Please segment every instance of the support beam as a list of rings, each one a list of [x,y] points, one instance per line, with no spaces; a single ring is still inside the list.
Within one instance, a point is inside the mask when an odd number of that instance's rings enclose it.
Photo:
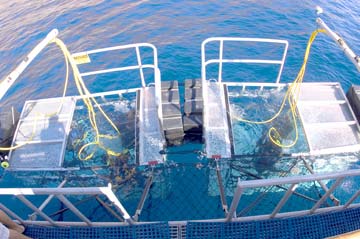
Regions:
[[[153,181],[153,175],[150,175],[148,179],[147,180],[145,187],[140,200],[138,205],[134,216],[133,217],[135,221],[138,221],[138,219],[140,215],[144,205],[144,203],[146,199],[148,194]]]

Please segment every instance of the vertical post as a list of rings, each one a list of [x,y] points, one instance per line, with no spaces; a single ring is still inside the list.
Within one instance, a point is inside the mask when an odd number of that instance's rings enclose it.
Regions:
[[[223,185],[220,169],[218,159],[215,159],[216,163],[216,170],[217,178],[219,186],[220,196],[222,204],[223,209],[225,213],[226,216],[228,212],[228,206],[226,201],[225,192]]]
[[[55,226],[57,226],[55,222],[49,217],[35,206],[27,199],[22,195],[16,195],[16,197],[20,200],[27,206],[43,218],[51,224]]]
[[[313,214],[321,205],[330,195],[340,184],[344,178],[345,177],[342,177],[338,178],[328,191],[324,194],[321,198],[313,207],[310,211],[310,214]]]
[[[205,84],[206,78],[206,65],[205,61],[206,59],[206,55],[205,57],[206,52],[205,49],[206,51],[205,45],[206,47],[206,41],[204,42],[202,42],[201,49],[201,72],[202,86],[206,85]]]
[[[289,198],[295,190],[298,184],[295,184],[295,183],[290,186],[281,200],[277,205],[276,208],[275,208],[270,216],[270,218],[274,218],[276,214],[280,211],[283,206],[288,200]]]
[[[222,81],[222,69],[223,61],[222,63],[223,57],[223,47],[224,41],[222,40],[220,40],[219,47],[220,48],[219,51],[219,69],[218,82],[221,83]]]
[[[92,225],[91,221],[80,212],[71,202],[62,195],[56,195],[58,199],[66,205],[78,218],[85,222],[88,226],[92,226]]]
[[[288,47],[288,41],[287,43],[286,41],[285,46],[284,52],[282,58],[281,62],[282,61],[279,71],[276,81],[277,84],[278,82],[279,84],[280,80],[282,74],[283,68],[285,61],[287,53]]]
[[[241,187],[240,183],[240,179],[238,179],[237,187],[230,207],[229,212],[227,215],[226,220],[227,222],[232,220],[233,217],[236,212],[236,210],[238,206],[243,190]]]
[[[146,85],[145,81],[144,76],[142,65],[140,53],[139,46],[136,46],[136,52],[138,64],[139,68],[141,81],[142,85],[142,87],[145,87]]]
[[[139,202],[134,216],[133,217],[135,221],[138,221],[138,217],[139,217],[143,208],[145,200],[147,196],[153,181],[153,175],[150,175],[150,176],[147,181],[143,192],[141,196],[141,198]]]

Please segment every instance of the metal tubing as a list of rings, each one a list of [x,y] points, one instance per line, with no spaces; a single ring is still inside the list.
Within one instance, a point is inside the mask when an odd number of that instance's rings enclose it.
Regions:
[[[143,192],[141,196],[141,198],[139,202],[134,216],[133,217],[135,221],[138,221],[138,217],[139,217],[143,208],[145,200],[148,194],[153,181],[153,177],[151,174],[147,181]]]
[[[282,61],[279,71],[276,81],[276,83],[280,83],[280,79],[282,74],[283,69],[287,54],[288,47],[288,43],[286,40],[285,44],[285,48],[283,54],[282,60],[280,61]]]
[[[63,203],[80,219],[85,222],[88,226],[92,226],[92,222],[79,211],[69,200],[62,195],[56,195],[57,198]]]
[[[341,178],[337,178],[337,180],[335,182],[331,187],[321,198],[313,207],[310,211],[309,213],[312,214],[317,210],[326,199],[330,196],[333,191],[337,188],[344,178],[345,177],[339,177]]]
[[[321,174],[306,175],[300,176],[294,176],[281,178],[263,179],[251,180],[238,182],[238,186],[240,186],[244,189],[248,188],[265,187],[275,185],[291,184],[296,183],[300,184],[301,183],[315,181],[333,179],[343,178],[346,177],[359,176],[360,174],[360,169],[354,169],[352,170],[348,170],[344,172],[327,173]]]
[[[54,197],[55,195],[52,194],[48,196],[47,199],[43,202],[39,208],[39,210],[41,210],[42,211]],[[57,188],[62,188],[64,186],[67,181],[66,179],[62,181]],[[29,217],[34,220],[36,220],[32,218],[37,215],[35,214],[37,213],[34,213],[29,216]]]
[[[12,211],[6,207],[6,206],[1,203],[0,204],[0,209],[1,209],[7,214],[13,218],[14,218],[20,222],[20,223],[25,225],[25,221],[20,217]]]
[[[220,169],[219,164],[217,159],[216,161],[216,173],[219,186],[220,196],[223,209],[225,213],[226,216],[228,212],[228,207],[225,195],[225,191],[223,185]]]
[[[72,187],[70,188],[0,188],[0,195],[47,195],[51,194],[58,195],[92,195],[103,194],[103,190],[107,190],[107,187]]]
[[[131,66],[121,67],[111,68],[103,70],[92,71],[81,73],[80,74],[81,77],[84,77],[94,75],[110,73],[115,72],[124,71],[140,69],[141,68],[137,65],[133,66]],[[142,65],[142,68],[150,68],[155,69],[154,65],[148,64],[144,64],[146,65]]]
[[[111,184],[109,184],[108,187],[104,188],[101,188],[102,193],[115,205],[117,210],[121,213],[122,217],[130,224],[134,224],[134,222],[133,220],[128,213],[124,207],[120,202],[112,191],[111,186]]]
[[[98,196],[95,197],[98,202],[116,218],[121,222],[125,221],[122,219],[124,218],[122,218],[107,204]]]
[[[60,221],[55,223],[57,223],[57,226],[64,227],[84,227],[88,226],[85,222],[77,221],[79,222],[69,221]],[[103,227],[122,226],[128,226],[128,224],[124,222],[93,222],[92,226],[95,227]],[[35,221],[28,220],[24,221],[24,224],[43,226],[51,226],[53,225],[46,221]]]
[[[142,83],[142,87],[145,87],[146,85],[143,72],[141,59],[139,47],[138,46],[134,49],[136,49],[137,60],[140,73],[141,83]]]
[[[206,66],[210,64],[219,63],[222,67],[222,63],[241,63],[258,64],[282,64],[282,61],[278,60],[271,60],[253,59],[224,59],[220,58],[222,59],[214,59],[206,61],[205,64]],[[219,56],[222,57],[222,55]],[[219,70],[220,72],[220,67]],[[223,42],[222,40],[221,42]]]
[[[228,213],[226,218],[225,221],[231,221],[234,216],[234,213],[236,213],[236,210],[238,206],[243,190],[243,189],[240,185],[240,179],[238,179],[238,182],[236,190],[234,194],[234,195],[230,208],[229,213]]]
[[[354,64],[358,71],[360,71],[360,56],[356,55],[352,50],[340,36],[329,28],[321,18],[317,18],[316,21],[321,28],[325,29],[326,32],[328,36],[334,40],[337,44],[344,52],[346,56],[350,59],[353,64]]]
[[[219,52],[219,61],[218,59],[219,63],[218,61],[219,65],[218,79],[218,83],[219,81],[221,84],[222,80],[222,71],[223,55],[223,47],[224,41],[222,40],[220,40],[219,47],[220,47]],[[207,66],[207,63],[206,64]]]
[[[154,53],[154,64],[157,69],[158,65],[157,56],[157,51],[156,47],[152,44],[148,43],[137,43],[135,44],[131,44],[118,46],[112,47],[103,48],[92,50],[81,52],[76,53],[72,54],[72,57],[77,57],[77,56],[94,54],[109,51],[120,50],[138,47],[148,47],[152,49]]]
[[[213,63],[219,63],[219,74],[218,81],[221,82],[222,80],[222,64],[230,62],[237,63],[250,63],[273,64],[279,64],[280,66],[278,75],[275,83],[279,83],[287,53],[288,47],[288,42],[285,40],[270,39],[252,38],[248,38],[226,37],[213,37],[207,39],[202,42],[201,49],[201,75],[203,86],[207,79],[206,74],[206,65]],[[281,60],[268,60],[246,59],[232,59],[234,60],[227,59],[223,59],[223,45],[224,41],[252,42],[274,43],[275,44],[283,44],[285,45],[283,53]],[[220,46],[219,59],[213,59],[206,61],[206,44],[210,42],[214,42],[215,41],[220,41]]]
[[[281,200],[277,205],[270,216],[270,218],[274,218],[279,211],[280,211],[283,206],[288,200],[289,198],[293,193],[295,191],[298,184],[292,184],[288,189],[287,191]]]
[[[38,43],[18,66],[0,83],[0,100],[1,100],[8,90],[13,84],[16,80],[21,74],[28,66],[39,53],[50,43],[55,39],[58,34],[58,30],[57,29],[53,29],[52,31],[48,33],[46,37],[39,43]]]
[[[360,196],[360,190],[358,190],[347,202],[343,205],[343,209],[344,209],[348,208],[355,199],[358,198],[359,194]]]
[[[22,195],[16,195],[16,197],[20,200],[27,206],[35,212],[40,216],[51,224],[51,225],[56,226],[58,225],[53,221],[53,220],[40,210],[27,199]]]
[[[305,166],[309,171],[312,174],[314,174],[314,172],[310,165],[307,162],[303,157],[302,160],[303,161]],[[340,202],[333,194],[330,194],[329,196],[332,201],[333,201],[335,205],[339,205],[339,201]],[[327,186],[321,181],[317,181],[326,193],[329,190]]]

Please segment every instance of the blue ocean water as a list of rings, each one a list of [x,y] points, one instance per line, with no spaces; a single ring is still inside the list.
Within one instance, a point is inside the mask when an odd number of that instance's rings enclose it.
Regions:
[[[316,26],[315,6],[320,5],[324,10],[323,19],[346,40],[356,53],[360,53],[360,27],[359,6],[355,0],[329,2],[324,0],[310,1],[199,1],[80,1],[73,2],[61,1],[48,1],[36,4],[29,1],[20,0],[0,3],[1,12],[0,17],[1,26],[0,41],[0,72],[4,78],[42,38],[53,28],[58,28],[60,32],[59,36],[67,45],[71,52],[75,52],[111,46],[140,42],[150,42],[158,48],[160,68],[163,80],[177,80],[181,82],[188,78],[200,78],[200,45],[204,39],[214,36],[260,37],[283,39],[288,40],[290,44],[282,81],[289,82],[295,78],[301,65],[308,38]],[[223,213],[217,198],[212,197],[199,199],[188,190],[188,188],[218,196],[215,176],[207,172],[215,167],[204,162],[196,168],[185,165],[159,173],[157,184],[153,189],[152,196],[145,206],[144,219],[179,220],[191,218],[221,217]],[[24,101],[28,99],[37,99],[61,95],[65,71],[62,54],[55,46],[51,46],[36,59],[25,73],[17,81],[2,101],[1,105],[14,105],[20,111]],[[359,76],[352,64],[336,46],[332,40],[320,34],[313,46],[304,81],[339,81],[346,91],[352,83],[359,83]],[[107,82],[86,82],[91,92],[111,90],[126,86],[132,83],[111,79]],[[129,193],[130,188],[121,188],[121,194],[126,206],[133,212],[136,206],[136,200],[126,200],[132,195],[141,196],[141,190]],[[181,207],[181,201],[175,208],[171,206],[175,199],[186,196],[188,205],[196,205],[198,208],[188,208],[179,214],[177,209]],[[186,186],[178,178],[201,178],[202,182],[193,182],[188,179]],[[70,84],[68,95],[76,94],[75,86]],[[170,180],[174,182],[170,187],[163,186],[160,182]],[[103,62],[105,69],[111,62]]]
[[[262,1],[186,1],[77,1],[73,3],[64,1],[48,1],[41,3],[34,3],[27,1],[18,0],[14,1],[5,1],[0,4],[1,13],[0,18],[1,25],[0,42],[0,69],[1,77],[5,77],[42,38],[53,28],[58,28],[60,32],[59,36],[73,52],[138,42],[149,42],[157,46],[159,53],[159,62],[163,80],[175,79],[181,81],[187,78],[200,78],[200,45],[203,40],[212,36],[260,37],[284,39],[288,40],[290,45],[282,81],[289,82],[295,77],[301,65],[306,44],[309,36],[316,27],[315,20],[317,16],[315,12],[316,4],[324,9],[323,18],[336,32],[340,33],[355,52],[360,52],[359,6],[355,0],[344,1]],[[60,95],[64,76],[64,66],[61,52],[52,46],[40,56],[10,90],[2,103],[16,105],[20,110],[24,100]],[[308,65],[305,81],[340,81],[346,91],[352,82],[356,83],[359,79],[359,75],[349,61],[330,39],[320,34],[314,45]],[[116,81],[91,88],[92,82],[88,84],[90,90],[104,90],[116,88]],[[75,87],[71,86],[68,94],[76,94]],[[103,62],[104,66],[111,63]]]

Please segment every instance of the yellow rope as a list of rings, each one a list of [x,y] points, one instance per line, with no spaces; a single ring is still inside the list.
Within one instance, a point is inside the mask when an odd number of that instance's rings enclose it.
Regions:
[[[275,127],[271,127],[268,132],[268,136],[272,143],[280,147],[289,148],[294,146],[298,140],[298,133],[297,118],[296,107],[298,98],[300,91],[300,87],[303,80],[310,51],[312,44],[316,37],[319,32],[326,32],[322,29],[318,29],[313,31],[308,41],[306,49],[302,66],[296,78],[290,85],[283,99],[279,109],[271,118],[261,121],[254,121],[234,116],[236,120],[246,123],[257,124],[266,124],[270,123],[276,119],[280,115],[284,108],[287,101],[289,103],[293,123],[295,131],[295,139],[291,143],[287,144],[283,144],[280,139],[283,138]]]
[[[96,145],[106,151],[107,154],[114,156],[120,156],[123,152],[116,152],[104,146],[100,141],[101,138],[107,138],[112,139],[118,137],[120,137],[121,133],[116,126],[104,111],[100,105],[94,97],[89,97],[90,93],[82,79],[79,71],[76,64],[66,46],[60,39],[56,38],[54,41],[61,49],[66,59],[68,59],[72,68],[74,77],[75,83],[80,95],[82,98],[88,110],[88,114],[91,125],[95,132],[96,136],[94,141],[86,144],[81,147],[78,153],[79,159],[83,160],[87,160],[91,158],[94,154],[94,152],[90,153],[86,157],[82,157],[83,152],[88,146]],[[96,113],[93,106],[92,101],[94,104],[109,123],[115,130],[118,134],[117,136],[107,135],[100,134],[97,124],[96,119]]]
[[[69,76],[69,64],[71,65],[73,72],[75,83],[80,95],[82,98],[88,110],[88,114],[91,125],[95,132],[96,136],[94,141],[86,144],[81,147],[78,153],[79,159],[84,160],[88,160],[94,155],[94,151],[85,157],[81,157],[84,149],[92,145],[96,145],[105,150],[107,154],[114,156],[120,156],[123,152],[116,152],[107,148],[100,143],[100,138],[106,138],[111,139],[121,136],[120,132],[116,126],[104,111],[98,103],[94,97],[88,97],[90,94],[89,90],[86,87],[80,75],[78,68],[66,46],[60,39],[57,38],[53,40],[59,47],[64,55],[66,67],[66,75],[61,103],[57,111],[52,113],[46,114],[42,114],[43,117],[51,117],[58,114],[61,110],[63,105],[63,100],[66,94],[68,84]],[[99,130],[97,126],[96,115],[92,101],[105,118],[110,124],[114,128],[118,135],[114,136],[110,135],[106,135],[100,134]],[[21,147],[27,144],[32,140],[35,135],[37,118],[36,117],[33,129],[32,134],[27,141],[21,144],[10,147],[0,147],[0,151],[7,151],[16,149]],[[87,135],[87,131],[83,136]]]
[[[26,145],[31,141],[32,141],[35,135],[36,129],[36,123],[37,121],[41,116],[46,117],[51,117],[57,115],[61,111],[63,104],[63,100],[66,94],[69,78],[69,66],[68,59],[66,56],[65,58],[66,71],[65,78],[64,88],[63,92],[61,104],[60,104],[58,109],[55,112],[47,114],[43,114],[37,113],[37,117],[36,115],[35,120],[33,127],[32,133],[30,137],[28,138],[26,142],[10,147],[0,147],[0,151],[8,151],[17,149]]]

